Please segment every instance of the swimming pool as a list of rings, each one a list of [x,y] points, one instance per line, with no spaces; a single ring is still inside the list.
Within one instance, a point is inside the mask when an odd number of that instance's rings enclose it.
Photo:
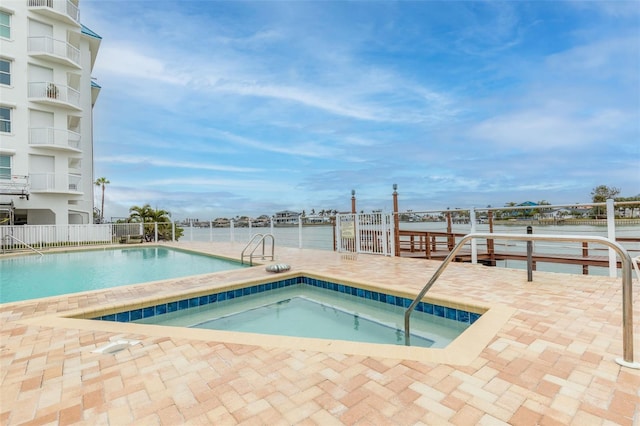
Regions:
[[[404,345],[403,314],[411,302],[409,298],[304,276],[290,278],[181,299],[155,305],[101,315],[92,319],[97,320],[163,325],[303,337],[357,341],[398,345]],[[482,314],[420,301],[412,318],[412,345],[434,348],[444,348],[479,318]],[[320,315],[310,316],[311,310]]]
[[[160,280],[243,268],[247,266],[231,260],[166,247],[137,247],[133,248],[112,248],[54,253],[48,253],[43,256],[29,255],[0,259],[0,303],[4,303],[91,290],[101,289]]]

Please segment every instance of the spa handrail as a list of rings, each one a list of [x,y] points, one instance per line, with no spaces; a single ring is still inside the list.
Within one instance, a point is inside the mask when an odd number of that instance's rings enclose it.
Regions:
[[[618,364],[631,368],[640,369],[640,362],[634,362],[633,343],[632,270],[632,260],[627,250],[618,243],[607,238],[596,236],[525,234],[481,233],[471,233],[463,237],[443,261],[431,278],[406,310],[404,315],[405,329],[405,345],[410,345],[410,314],[461,249],[468,241],[478,238],[487,239],[533,241],[555,241],[600,243],[609,247],[615,251],[620,258],[622,266],[623,328],[623,358],[615,359]]]
[[[255,250],[260,246],[262,246],[262,252],[260,256],[262,259],[269,258],[274,261],[275,237],[270,233],[265,234],[257,233],[251,239],[244,248],[241,254],[241,263],[244,264],[245,252],[258,237],[259,239],[256,244],[248,255],[249,259],[249,263],[251,266],[253,265],[252,260],[253,259]],[[265,242],[267,239],[271,239],[271,254],[266,256],[265,252]]]
[[[41,255],[39,256],[44,256],[42,252],[36,249],[30,245],[16,237],[12,235],[6,235],[2,238],[8,240],[9,238],[13,239],[23,245],[27,247],[33,251],[39,254]]]

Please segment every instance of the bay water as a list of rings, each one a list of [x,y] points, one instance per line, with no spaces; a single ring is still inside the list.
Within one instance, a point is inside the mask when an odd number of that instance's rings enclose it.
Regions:
[[[234,242],[245,244],[257,233],[273,233],[276,244],[276,252],[278,246],[326,250],[334,250],[334,228],[330,225],[313,225],[313,226],[235,228],[207,228],[185,227],[181,241],[216,242]],[[532,225],[534,234],[595,236],[608,237],[607,226],[573,225]],[[578,256],[582,255],[582,246],[580,242],[534,242],[534,253],[564,254]],[[445,222],[400,222],[400,230],[446,232],[447,227]],[[582,274],[582,266],[538,262],[537,271],[560,272]],[[616,225],[615,234],[617,238],[640,238],[640,225]],[[494,224],[493,233],[526,234],[527,224]],[[495,246],[498,251],[511,250],[519,252],[526,252],[526,241],[496,241]],[[608,256],[608,248],[603,245],[591,243],[589,247],[589,254],[596,256]],[[624,242],[620,244],[627,249],[632,257],[640,255],[640,242]],[[498,262],[498,267],[506,267],[520,269],[526,269],[526,262],[509,260]],[[471,232],[471,224],[453,224],[452,233],[466,234]],[[596,267],[589,267],[589,273],[595,275],[608,275],[608,268]],[[477,224],[475,232],[489,232],[489,224]],[[486,241],[478,240],[478,251],[485,251]]]

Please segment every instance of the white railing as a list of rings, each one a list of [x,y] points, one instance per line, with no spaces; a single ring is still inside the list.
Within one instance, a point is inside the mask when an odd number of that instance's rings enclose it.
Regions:
[[[28,97],[33,100],[41,100],[59,103],[66,103],[78,108],[80,108],[80,92],[72,87],[56,84],[52,82],[30,82],[28,86]]]
[[[36,192],[60,192],[65,193],[70,191],[73,192],[77,192],[81,191],[81,176],[70,174],[42,173],[32,173],[29,175],[30,179],[30,183],[31,191]]]
[[[55,39],[49,36],[36,36],[28,38],[28,50],[30,54],[44,53],[45,54],[61,58],[66,59],[74,64],[79,66],[80,62],[80,50],[66,41]]]
[[[22,193],[28,194],[30,186],[29,183],[29,176],[19,175],[12,175],[10,179],[6,180],[4,179],[0,179],[0,190],[8,194],[16,195]]]
[[[80,134],[70,130],[47,127],[45,128],[29,128],[29,144],[36,145],[50,145],[63,148],[70,148],[78,150],[80,149],[80,143],[81,139]]]
[[[59,14],[67,16],[73,20],[74,22],[79,23],[80,19],[80,15],[78,6],[70,0],[28,0],[28,7],[41,7],[48,8],[54,11]]]
[[[75,191],[80,192],[81,190],[81,176],[72,174],[68,174],[68,189],[71,191]]]
[[[83,224],[85,225],[33,225],[11,226],[0,226],[0,241],[2,241],[4,251],[25,248],[29,246],[40,249],[47,248],[71,246],[84,246],[102,244],[111,244],[113,240],[111,225],[105,224],[105,225]],[[24,246],[17,242],[16,239],[20,240]]]
[[[141,224],[111,224],[114,241],[125,235],[144,235],[147,241],[176,240],[183,242],[228,242],[246,244],[257,233],[271,233],[278,241],[278,246],[309,249],[358,251],[362,253],[385,254],[391,255],[395,254],[393,216],[385,213],[390,218],[385,222],[373,219],[377,214],[361,214],[357,220],[359,233],[362,237],[358,243],[349,235],[349,225],[341,220],[339,224],[313,225],[275,226],[273,219],[266,227],[261,221],[259,226],[251,221],[240,226],[232,219],[227,227],[216,227],[215,221],[176,225],[172,223],[160,224],[149,223]],[[640,229],[638,225],[615,227],[615,221],[611,220],[600,226],[548,226],[542,227],[534,226],[534,233],[551,234],[555,232],[566,233],[568,228],[575,234],[607,236],[610,240],[618,240],[634,257],[640,253],[640,243],[638,239]],[[570,257],[584,255],[584,246],[560,246],[561,251],[546,247],[540,240],[533,248],[536,254],[552,253],[565,254]],[[401,222],[400,229],[421,230],[438,232],[445,231],[446,222]],[[54,191],[56,178],[54,174],[31,174],[32,187],[45,188],[39,192]],[[487,224],[477,226],[474,221],[454,224],[455,242],[470,232],[487,232]],[[548,270],[575,274],[584,273],[584,266],[572,265],[549,266]],[[607,273],[613,277],[616,273],[616,264],[614,259],[607,268],[597,267],[589,267],[589,273],[602,274]],[[493,233],[525,232],[522,226],[505,225],[496,224]],[[60,192],[69,192],[70,176],[80,179],[78,175],[63,175]],[[505,242],[503,249],[518,251],[525,249],[517,242]],[[526,266],[517,261],[503,262],[505,267],[522,268]],[[338,215],[353,223],[353,235],[357,234],[355,225],[351,215]],[[472,260],[477,261],[477,247],[472,243]],[[601,254],[596,249],[589,247],[589,253]],[[613,209],[609,201],[608,213],[612,216]],[[476,209],[472,209],[471,217],[477,216]],[[604,248],[601,255],[606,255],[608,249]],[[496,241],[496,245],[500,245],[501,241]]]

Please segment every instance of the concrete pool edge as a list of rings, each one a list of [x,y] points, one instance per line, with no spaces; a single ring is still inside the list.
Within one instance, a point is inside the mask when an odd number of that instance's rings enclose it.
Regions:
[[[333,280],[376,291],[382,291],[404,297],[416,297],[410,292],[341,279],[335,275],[328,275],[302,271],[293,272],[254,279],[247,279],[199,288],[192,291],[181,291],[156,297],[147,297],[129,302],[123,301],[107,306],[77,309],[52,315],[22,320],[18,322],[37,326],[108,332],[120,335],[135,335],[137,339],[145,340],[140,336],[151,337],[164,337],[265,347],[370,356],[457,365],[470,365],[490,343],[516,310],[502,305],[483,306],[460,298],[439,298],[425,297],[425,301],[482,313],[481,317],[444,349],[436,349],[307,338],[267,335],[187,328],[106,321],[98,321],[89,319],[108,312],[114,312],[190,296],[203,295],[219,290],[240,288],[255,284],[301,276],[309,276]]]

